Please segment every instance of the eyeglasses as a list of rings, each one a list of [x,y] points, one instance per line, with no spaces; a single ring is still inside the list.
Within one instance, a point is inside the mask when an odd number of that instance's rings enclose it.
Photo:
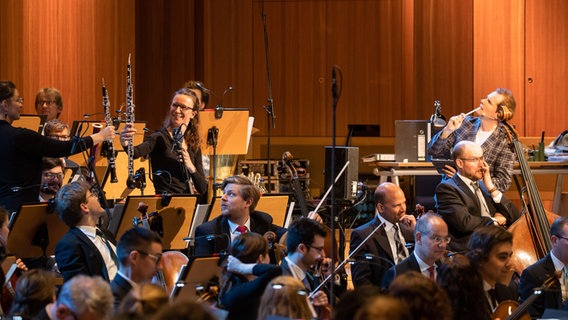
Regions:
[[[61,135],[55,134],[51,134],[47,137],[54,139],[62,141],[66,141],[70,140],[70,135]]]
[[[323,245],[322,247],[318,247],[311,245],[307,245],[305,246],[309,249],[308,250],[311,248],[315,249],[320,255],[324,249]]]
[[[568,240],[568,238],[566,237],[565,237],[558,235],[553,235],[561,239]]]
[[[273,283],[271,287],[276,290],[280,290],[284,288],[286,285],[279,283]],[[296,292],[298,295],[305,296],[307,295],[307,290],[301,289],[296,290]]]
[[[11,100],[21,104],[23,104],[24,100],[24,98],[20,97],[16,98],[11,98],[3,100],[3,101],[7,101]]]
[[[194,110],[194,108],[187,106],[177,102],[173,102],[171,105],[171,107],[175,109],[180,108],[183,112],[192,111]]]
[[[50,100],[51,101],[45,100],[38,100],[36,104],[36,105],[40,106],[44,106],[42,105],[47,104],[49,106],[54,106],[56,105],[56,101]]]
[[[446,244],[449,244],[451,240],[451,237],[447,237],[433,236],[429,236],[430,240],[432,240],[434,243],[439,244],[443,242]]]
[[[480,156],[482,157],[466,158],[460,158],[460,160],[464,161],[468,161],[473,162],[477,164],[482,163],[484,160],[485,162],[484,156]]]
[[[59,180],[63,180],[64,176],[64,174],[62,173],[55,173],[49,172],[45,172],[41,174],[43,175],[42,176],[46,178],[51,180],[57,178]]]
[[[147,256],[155,260],[155,264],[158,265],[160,263],[162,256],[160,255],[156,255],[145,252],[140,250],[136,250],[138,253],[144,256]]]

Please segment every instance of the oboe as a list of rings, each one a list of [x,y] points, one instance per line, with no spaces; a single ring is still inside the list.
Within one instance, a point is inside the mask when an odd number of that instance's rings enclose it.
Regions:
[[[133,88],[131,78],[131,58],[130,53],[128,58],[127,73],[126,98],[126,111],[125,126],[133,126],[135,121],[135,116],[134,112],[135,106],[133,102]],[[134,146],[132,140],[128,140],[126,149],[128,157],[128,169],[127,188],[132,189],[137,188],[139,184],[135,176],[134,169]]]
[[[111,179],[111,183],[117,183],[118,181],[116,173],[115,152],[114,153],[113,140],[111,139],[105,142],[106,146],[106,155],[108,159],[110,173]],[[105,122],[107,127],[114,125],[110,114],[110,103],[108,93],[104,83],[104,79],[103,78],[102,88],[103,100],[103,104],[105,116]]]

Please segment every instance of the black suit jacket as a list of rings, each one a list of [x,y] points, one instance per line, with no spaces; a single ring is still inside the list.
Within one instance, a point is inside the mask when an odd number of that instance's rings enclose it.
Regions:
[[[452,239],[449,245],[451,251],[458,252],[466,250],[470,235],[477,227],[493,224],[493,220],[489,217],[481,216],[481,204],[477,197],[460,177],[456,174],[450,179],[444,181],[439,184],[436,189],[435,196],[437,210],[448,225],[450,235]],[[519,212],[510,201],[503,195],[500,203],[495,203],[483,183],[479,184],[492,217],[498,212],[507,218],[507,226],[513,222],[520,216]]]
[[[228,220],[227,218],[221,215],[213,220],[199,225],[196,229],[196,244],[194,252],[195,255],[209,255],[223,251],[228,249],[230,245],[230,230]],[[264,235],[267,231],[272,231],[276,233],[277,237],[276,241],[279,241],[280,237],[287,231],[285,228],[272,224],[273,219],[269,214],[259,211],[253,211],[250,215],[250,231]],[[208,237],[209,234],[213,237]]]
[[[381,288],[387,288],[391,284],[395,277],[409,271],[414,271],[421,272],[419,264],[414,253],[414,252],[405,259],[396,265],[388,269],[382,280]]]
[[[394,259],[386,232],[384,223],[366,244],[362,246],[358,253],[354,255],[355,262],[351,266],[351,271],[353,283],[355,287],[371,284],[377,286],[381,285],[382,278],[388,269],[394,265]],[[380,219],[376,216],[370,222],[357,228],[352,232],[350,242],[350,255],[373,230],[381,224]],[[368,261],[364,255],[368,253],[381,258],[375,258]]]
[[[556,272],[550,253],[549,254],[532,265],[526,268],[522,273],[519,284],[519,292],[520,300],[524,301],[532,295],[534,289],[543,285],[544,281]],[[541,317],[545,309],[549,308],[556,309],[562,309],[562,304],[561,285],[557,279],[552,286],[547,290],[545,290],[531,305],[527,310],[533,318],[536,317]]]
[[[78,274],[82,274],[92,276],[100,276],[105,280],[110,281],[106,265],[102,256],[98,249],[94,244],[79,228],[74,227],[69,230],[57,244],[55,251],[55,257],[58,268],[66,281]],[[108,230],[101,229],[109,240],[114,243],[114,238]]]
[[[124,298],[132,289],[132,285],[124,278],[118,273],[117,273],[115,277],[111,282],[110,285],[114,298],[114,309],[116,313],[119,308],[120,304]]]

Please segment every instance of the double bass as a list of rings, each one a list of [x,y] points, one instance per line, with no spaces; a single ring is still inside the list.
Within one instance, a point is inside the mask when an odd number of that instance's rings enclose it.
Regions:
[[[513,234],[513,271],[520,275],[523,270],[548,254],[551,250],[550,229],[550,225],[558,216],[545,210],[541,198],[528,162],[525,156],[522,144],[518,139],[518,135],[514,128],[504,120],[503,123],[508,130],[509,138],[511,140],[525,185],[522,189],[529,199],[525,199],[524,194],[521,199],[524,209],[524,214],[509,227],[508,231]]]

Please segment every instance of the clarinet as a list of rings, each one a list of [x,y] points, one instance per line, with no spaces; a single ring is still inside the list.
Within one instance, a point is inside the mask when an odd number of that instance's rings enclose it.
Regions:
[[[113,144],[113,139],[105,141],[106,145],[106,149],[111,179],[111,183],[117,183],[118,181],[116,173],[116,169],[115,154]],[[104,78],[103,81],[102,87],[103,101],[103,105],[104,109],[106,126],[114,126],[110,113],[110,103],[108,93],[104,83]]]
[[[133,103],[133,90],[131,78],[131,68],[130,53],[128,58],[127,73],[126,98],[126,112],[125,125],[134,125],[135,119],[134,111],[135,107]],[[137,187],[138,183],[135,177],[134,168],[134,148],[133,141],[129,140],[127,144],[128,168],[127,188],[132,189]]]

